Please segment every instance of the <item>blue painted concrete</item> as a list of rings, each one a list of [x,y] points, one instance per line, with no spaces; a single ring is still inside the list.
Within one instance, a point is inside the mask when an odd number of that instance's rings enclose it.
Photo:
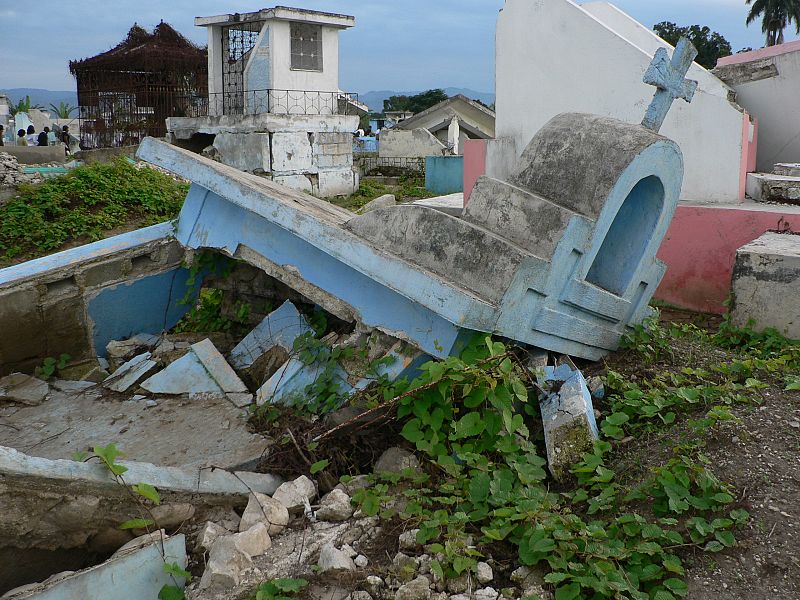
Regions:
[[[603,186],[591,182],[582,208],[588,215],[579,214],[560,198],[538,195],[509,183],[479,179],[468,209],[484,189],[505,185],[500,194],[484,193],[487,213],[505,195],[504,213],[511,211],[518,221],[504,226],[485,220],[458,219],[423,207],[394,207],[356,216],[324,202],[148,138],[140,145],[139,156],[194,181],[179,220],[177,238],[189,248],[216,248],[235,258],[245,246],[270,267],[268,271],[302,293],[321,294],[319,304],[346,308],[363,323],[408,340],[434,358],[454,353],[460,341],[475,331],[496,333],[517,341],[594,360],[615,348],[628,327],[649,314],[648,303],[666,268],[654,258],[675,210],[683,172],[682,158],[676,144],[636,126],[588,115],[566,115],[553,119],[554,129],[541,131],[528,148],[560,144],[573,153],[586,148],[588,143],[604,148],[620,134],[636,142],[627,149],[613,149],[617,169]],[[406,228],[405,241],[415,252],[403,254],[366,227],[383,232],[390,224]],[[475,269],[484,269],[485,280],[503,284],[490,294],[465,287],[465,268],[474,280]],[[480,240],[493,244],[491,254],[477,247],[481,260],[477,262],[455,251],[452,244]],[[555,230],[525,211],[536,205],[563,220]],[[549,182],[574,177],[574,160],[564,167],[546,165]],[[512,242],[506,233],[516,226],[530,239]],[[429,157],[431,163],[462,162],[462,157]],[[542,151],[530,159],[536,166],[553,154]],[[636,211],[658,211],[652,220]],[[449,266],[436,271],[433,258]],[[659,202],[658,185],[663,186],[663,199]]]
[[[262,30],[257,46],[253,49],[245,70],[245,97],[248,114],[269,112],[269,96],[267,90],[271,88],[271,56],[269,27],[265,26]]]
[[[230,362],[235,369],[244,369],[249,367],[260,357],[275,346],[282,346],[288,353],[292,351],[296,338],[313,331],[304,316],[299,313],[293,303],[287,301],[265,318],[231,351]]]
[[[464,160],[463,156],[426,156],[425,186],[428,191],[441,195],[445,195],[459,192],[463,192],[464,164]]]
[[[658,88],[642,122],[643,126],[658,133],[674,100],[680,98],[690,103],[698,86],[698,81],[684,79],[685,76],[698,52],[688,39],[684,37],[679,40],[674,52],[671,62],[666,48],[659,48],[656,52],[653,59],[644,76],[643,81]]]
[[[189,289],[188,282],[190,273],[188,269],[180,267],[166,272],[141,278],[105,288],[88,300],[88,310],[90,332],[96,355],[106,357],[106,344],[113,340],[126,339],[138,333],[150,333],[155,334],[172,328],[191,307],[191,303],[180,304]],[[201,278],[198,277],[191,288],[194,298],[199,292]]]
[[[389,331],[397,331],[410,338],[427,353],[437,356],[447,356],[458,339],[460,328],[430,309],[416,302],[410,302],[407,298],[350,265],[313,245],[270,220],[253,218],[251,213],[214,193],[205,191],[195,184],[187,197],[181,215],[178,232],[179,241],[190,248],[208,247],[224,249],[233,255],[240,244],[245,245],[279,265],[289,265],[298,271],[304,279],[358,309],[360,319],[369,326],[380,326]],[[374,273],[382,272],[384,278],[394,279],[397,284],[414,280],[416,274],[384,263],[384,257],[370,251],[365,243],[361,249],[351,243],[349,252],[351,262],[358,262],[358,257],[369,263],[379,263],[370,269]],[[442,290],[436,300],[447,312],[460,310],[464,302]],[[328,237],[321,231],[310,234],[320,241]],[[312,226],[314,222],[306,221],[303,225]]]
[[[378,142],[377,137],[371,136],[356,137],[353,142],[353,154],[366,153],[373,153],[378,152]]]
[[[663,209],[664,199],[664,189],[660,180],[654,177],[648,177],[637,183],[620,208],[587,275],[586,280],[617,295],[623,295],[645,252]]]
[[[19,280],[42,275],[48,271],[66,267],[72,264],[95,258],[99,258],[109,254],[133,248],[151,242],[172,236],[174,226],[172,222],[166,222],[145,228],[118,235],[47,256],[32,260],[0,270],[0,285]]]
[[[23,596],[40,600],[89,600],[109,597],[109,590],[113,590],[113,597],[117,600],[130,600],[157,599],[163,586],[177,585],[183,589],[185,582],[184,578],[171,576],[164,572],[164,564],[177,563],[182,569],[186,569],[188,561],[184,534],[176,534],[161,542],[154,543],[141,549],[121,555],[101,564],[67,576],[52,583],[43,585],[41,591],[37,591],[30,596],[23,594]]]
[[[598,438],[599,434],[593,407],[592,398],[585,379],[579,370],[573,370],[568,364],[563,364],[556,367],[548,366],[544,367],[542,377],[538,379],[541,387],[548,389],[550,384],[557,384],[558,392],[548,392],[540,402],[543,423],[556,420],[559,412],[567,412],[570,417],[577,418],[581,415],[585,417],[594,438]],[[547,426],[544,434],[548,433]]]

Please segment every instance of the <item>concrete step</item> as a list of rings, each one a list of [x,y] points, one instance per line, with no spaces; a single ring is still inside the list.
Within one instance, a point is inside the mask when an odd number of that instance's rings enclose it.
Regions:
[[[800,177],[800,163],[778,163],[774,165],[773,173],[777,175],[797,177]]]
[[[800,205],[800,176],[793,176],[764,173],[748,173],[746,184],[746,193],[752,200],[762,202]]]

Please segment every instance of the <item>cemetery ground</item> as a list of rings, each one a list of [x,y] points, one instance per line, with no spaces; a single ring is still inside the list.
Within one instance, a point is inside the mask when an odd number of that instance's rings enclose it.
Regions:
[[[264,468],[290,476],[304,471],[325,485],[371,469],[373,461],[388,447],[399,444],[415,450],[421,467],[402,476],[371,477],[371,487],[353,493],[354,504],[367,515],[381,516],[384,531],[369,548],[370,573],[412,581],[420,567],[456,580],[468,573],[472,593],[485,584],[475,580],[479,562],[487,561],[494,570],[493,589],[513,597],[570,598],[796,598],[800,592],[800,566],[796,555],[800,421],[800,347],[773,334],[734,329],[724,319],[665,309],[660,323],[652,321],[628,337],[623,348],[600,363],[580,364],[585,374],[602,377],[605,396],[595,402],[602,441],[558,483],[548,476],[536,403],[525,404],[518,381],[531,393],[530,377],[514,349],[480,341],[463,362],[453,359],[431,367],[410,400],[396,389],[380,391],[389,400],[390,412],[374,407],[372,423],[356,420],[315,442],[329,427],[303,413],[270,408],[256,413],[253,423],[278,441]],[[339,582],[346,590],[370,589],[364,576],[348,573]],[[309,578],[313,584],[332,586],[330,572]],[[367,406],[386,407],[381,398],[372,396]],[[505,437],[513,429],[514,444]],[[443,585],[450,593],[461,588]]]
[[[427,598],[448,599],[509,597],[566,600],[577,598],[687,599],[795,599],[800,596],[800,566],[795,547],[800,519],[800,346],[770,331],[736,330],[725,319],[662,308],[660,321],[650,320],[627,336],[621,349],[599,362],[579,361],[577,365],[592,385],[601,440],[558,480],[548,472],[538,400],[537,368],[527,351],[478,335],[460,357],[426,364],[415,382],[381,380],[342,406],[333,374],[337,362],[355,359],[327,345],[330,334],[346,334],[338,320],[313,322],[316,333],[294,348],[295,355],[322,363],[321,375],[306,391],[303,407],[279,408],[268,404],[252,410],[250,424],[270,446],[258,469],[291,480],[304,474],[315,481],[322,497],[338,484],[351,501],[342,534],[355,540],[368,565],[341,572],[321,571],[311,547],[326,519],[295,511],[286,531],[274,536],[272,552],[252,558],[261,575],[248,574],[225,598],[345,598]],[[175,216],[186,193],[185,185],[160,172],[122,162],[76,169],[71,175],[22,189],[22,195],[0,207],[0,267]],[[175,331],[236,343],[250,328],[226,311],[221,291],[206,290]],[[419,181],[402,180],[393,188],[367,180],[346,207],[354,211],[376,196],[394,192],[402,202],[425,193]],[[168,530],[186,533],[194,550],[189,569],[195,577],[186,595],[198,600],[216,597],[196,587],[210,557],[196,542],[203,523],[186,522]],[[401,460],[391,473],[375,472],[377,458],[398,447]],[[274,557],[294,542],[297,550],[280,564]],[[434,586],[419,591],[420,577]],[[239,317],[249,311],[239,304]]]

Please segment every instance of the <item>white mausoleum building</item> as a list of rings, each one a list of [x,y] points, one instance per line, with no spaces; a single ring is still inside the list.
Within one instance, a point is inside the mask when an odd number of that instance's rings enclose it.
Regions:
[[[195,18],[195,24],[208,30],[209,89],[207,98],[196,98],[185,117],[174,117],[167,120],[168,133],[174,143],[200,150],[212,144],[219,161],[242,170],[267,175],[279,183],[326,197],[352,193],[358,186],[358,177],[352,165],[352,133],[358,128],[359,116],[367,111],[353,95],[339,90],[339,32],[356,24],[352,16],[279,6],[254,12]]]

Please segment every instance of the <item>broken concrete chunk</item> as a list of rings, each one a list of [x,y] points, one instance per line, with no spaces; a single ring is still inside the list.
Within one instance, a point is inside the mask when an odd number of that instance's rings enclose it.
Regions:
[[[303,512],[307,503],[316,496],[316,486],[307,476],[301,476],[293,481],[284,483],[280,485],[273,495],[273,499],[284,505],[291,514],[297,514]]]
[[[124,362],[128,360],[139,353],[143,350],[152,350],[159,342],[159,336],[148,334],[140,333],[126,340],[112,340],[106,346],[106,352],[107,356],[111,361]]]
[[[0,446],[0,478],[4,483],[0,491],[0,546],[9,545],[44,548],[76,548],[133,515],[138,516],[138,504],[102,465],[65,460],[53,460],[25,455],[13,449]],[[160,467],[150,464],[125,461],[127,483],[145,482],[154,486],[168,502],[170,514],[158,515],[166,521],[180,522],[191,512],[186,503],[200,510],[216,507],[244,507],[251,489],[267,493],[275,492],[279,482],[276,477],[255,473],[239,472],[233,473],[220,469]],[[123,536],[111,541],[121,545],[128,540]]]
[[[169,538],[166,534],[164,528],[156,531],[141,535],[126,543],[117,550],[111,557],[112,558],[134,551],[149,545],[157,543],[161,543]]]
[[[249,529],[257,523],[264,522],[268,525],[268,533],[272,536],[278,535],[289,524],[289,513],[287,507],[279,501],[272,498],[264,494],[256,493],[251,493],[248,502],[238,527],[241,533]]]
[[[49,384],[56,390],[71,395],[79,395],[89,389],[95,388],[95,382],[87,381],[78,381],[55,379]]]
[[[199,585],[201,590],[222,591],[227,590],[239,584],[243,572],[252,566],[252,562],[249,556],[237,548],[236,541],[231,535],[221,537],[214,542],[209,553],[209,559]]]
[[[209,550],[217,539],[225,535],[232,533],[222,526],[211,521],[207,521],[200,530],[197,536],[195,546],[198,551],[201,549]]]
[[[585,379],[580,371],[565,363],[555,368],[546,366],[539,384],[547,391],[540,399],[540,408],[542,416],[549,467],[552,474],[557,480],[563,477],[571,466],[580,460],[583,454],[592,451],[594,442],[599,437],[590,393]]]
[[[377,461],[374,467],[374,472],[379,473],[387,472],[399,474],[408,469],[415,470],[419,469],[420,465],[418,460],[414,454],[404,449],[397,447],[393,447],[386,450]]]
[[[372,200],[363,206],[359,213],[363,214],[381,208],[391,207],[396,205],[396,197],[392,194],[385,194]]]
[[[82,381],[94,383],[101,383],[107,379],[110,375],[109,371],[105,367],[97,366],[92,369],[88,372],[82,377]]]
[[[316,517],[321,520],[337,522],[348,520],[353,514],[355,509],[351,504],[351,500],[350,496],[340,489],[334,489],[324,497],[322,499],[320,508],[316,512]]]
[[[266,383],[257,390],[256,397],[256,404],[261,405],[266,403],[275,404],[291,405],[303,403],[306,399],[305,389],[314,383],[326,370],[326,366],[315,363],[308,365],[296,358],[291,358],[274,373]],[[338,384],[340,393],[345,394],[351,392],[353,388],[347,381],[347,374],[342,368],[337,366],[332,375],[334,381]]]
[[[249,392],[247,388],[214,345],[208,338],[192,345],[192,350],[215,381],[225,393],[244,393]]]
[[[144,381],[140,387],[154,394],[178,395],[185,394],[214,394],[221,397],[225,395],[221,388],[208,372],[200,360],[193,352],[189,352],[181,358],[172,363],[167,367]]]
[[[20,588],[8,595],[16,600],[48,600],[105,598],[109,597],[109,591],[113,590],[113,598],[121,600],[140,600],[144,598],[157,598],[162,588],[167,585],[177,585],[182,588],[186,583],[182,578],[172,576],[164,572],[164,563],[176,563],[185,570],[188,561],[185,546],[185,536],[177,535],[166,540],[163,545],[163,557],[161,544],[150,544],[140,549],[118,555],[99,565],[79,571],[59,574],[39,584]]]
[[[321,548],[318,564],[320,572],[337,571],[352,571],[356,570],[356,566],[352,559],[343,551],[336,548],[331,542]]]
[[[159,365],[154,361],[150,360],[151,355],[150,351],[135,357],[122,365],[110,376],[103,382],[104,386],[114,391],[121,392],[125,392],[151,373]]]
[[[313,331],[305,318],[290,301],[286,301],[281,306],[266,317],[232,350],[230,357],[231,364],[234,368],[242,370],[251,368],[260,358],[277,346],[282,348],[287,352],[292,352],[296,338]]]
[[[185,522],[190,520],[194,515],[196,510],[194,505],[190,503],[164,503],[150,509],[150,517],[155,521],[157,526],[168,529],[172,529],[181,525]]]
[[[33,406],[41,404],[44,400],[49,391],[49,386],[46,382],[31,376],[21,373],[13,373],[0,379],[0,401],[5,400],[17,403]]]
[[[431,594],[429,581],[425,576],[420,576],[412,581],[401,586],[397,591],[395,595],[395,600],[428,600]]]
[[[149,378],[141,384],[142,388],[155,394],[183,395],[209,394],[226,397],[239,407],[244,406],[252,400],[246,387],[210,340],[206,339],[192,345],[189,352],[158,373]]]
[[[236,533],[231,536],[234,540],[236,548],[251,558],[263,555],[272,545],[271,538],[269,534],[267,524],[260,522],[254,525],[246,531]]]

